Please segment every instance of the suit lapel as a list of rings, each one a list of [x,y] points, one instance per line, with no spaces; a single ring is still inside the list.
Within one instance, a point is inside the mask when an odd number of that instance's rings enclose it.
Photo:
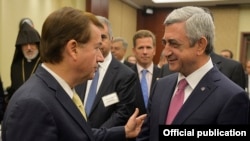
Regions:
[[[197,109],[202,105],[206,98],[208,98],[211,93],[216,89],[215,81],[219,81],[218,80],[214,74],[215,73],[220,71],[216,70],[216,72],[214,67],[213,69],[208,72],[202,79],[195,88],[186,101],[180,110],[173,122],[173,124],[181,124]]]
[[[151,90],[155,82],[160,76],[160,69],[156,66],[154,64],[153,71],[152,79],[151,86]]]
[[[72,100],[63,89],[59,84],[54,78],[51,74],[50,74],[44,69],[40,66],[39,66],[36,72],[36,73],[38,76],[39,77],[47,83],[48,87],[55,91],[55,96],[56,98],[59,102],[64,108],[72,117],[78,124],[82,129],[89,137],[92,140],[94,140],[91,130],[91,129],[84,119],[80,112]]]
[[[162,95],[160,103],[160,110],[158,110],[163,112],[160,112],[159,121],[160,123],[165,124],[166,119],[167,115],[167,114],[171,100],[172,96],[174,92],[175,87],[177,82],[178,75],[176,75],[179,73],[175,73],[177,74],[170,76],[174,78],[168,79],[167,79],[168,81],[163,83],[162,88],[160,88]],[[166,87],[168,88],[170,89],[166,89]],[[164,77],[163,79],[165,79]]]
[[[68,112],[68,113],[72,115],[72,116],[76,121],[78,124],[82,129],[89,137],[91,140],[91,137],[94,141],[91,131],[91,128],[87,123],[82,115],[75,105],[74,103],[64,91],[65,90],[59,89],[56,92],[56,97],[58,100],[62,105]]]
[[[88,81],[85,82],[75,87],[75,89],[82,101],[84,101],[85,97],[86,90],[87,84]]]
[[[103,96],[109,94],[107,90],[110,87],[107,85],[113,84],[109,82],[113,80],[116,75],[113,74],[117,74],[117,67],[118,69],[117,65],[118,61],[112,58],[112,60],[109,65],[105,73],[102,81],[98,90],[97,95],[95,99],[89,116],[91,116],[91,114],[95,109],[96,107],[97,109],[98,104],[102,99]]]

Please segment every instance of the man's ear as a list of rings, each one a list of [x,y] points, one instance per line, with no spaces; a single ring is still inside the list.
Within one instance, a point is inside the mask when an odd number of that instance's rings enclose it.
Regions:
[[[200,55],[204,53],[206,49],[208,42],[206,38],[205,37],[201,37],[197,42],[198,46],[198,50],[197,48],[198,52],[197,51],[198,55]]]
[[[77,52],[77,41],[72,39],[68,41],[66,45],[65,49],[68,55],[74,58],[76,58]]]

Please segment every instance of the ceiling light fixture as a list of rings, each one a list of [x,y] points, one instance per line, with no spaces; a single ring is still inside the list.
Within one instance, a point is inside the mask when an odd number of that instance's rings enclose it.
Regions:
[[[145,7],[145,13],[151,15],[155,12],[154,11],[152,8],[147,7],[146,9]]]

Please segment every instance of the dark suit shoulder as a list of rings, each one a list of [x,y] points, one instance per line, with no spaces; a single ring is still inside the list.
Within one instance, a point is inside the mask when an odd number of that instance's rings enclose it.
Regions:
[[[124,64],[117,60],[118,59],[112,58],[112,60],[110,65],[111,66],[109,67],[116,66],[120,69],[118,70],[121,70],[121,73],[125,74],[123,73],[127,74],[126,73],[130,74],[134,74],[135,73],[131,68],[131,67]]]
[[[135,65],[135,64],[129,62],[125,60],[123,64],[124,64],[129,67],[131,67]]]
[[[169,75],[175,72],[169,70],[169,66],[170,65],[166,64],[164,65],[163,65],[161,69],[160,76],[163,77],[167,75]]]
[[[160,77],[161,71],[162,70],[158,67],[156,66],[158,65],[154,65],[154,70],[153,71],[155,72],[152,72],[157,74],[157,77]]]

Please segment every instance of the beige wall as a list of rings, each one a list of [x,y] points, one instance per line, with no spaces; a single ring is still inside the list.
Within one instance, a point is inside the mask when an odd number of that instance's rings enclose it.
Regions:
[[[245,5],[247,6],[236,7],[238,6],[231,6],[217,7],[211,8],[212,13],[213,11],[215,21],[215,25],[216,29],[215,28],[216,33],[215,40],[215,52],[219,53],[222,49],[231,49],[234,55],[233,59],[238,60],[239,60],[240,56],[240,37],[242,32],[250,32],[250,5]]]
[[[1,12],[0,19],[0,73],[3,83],[4,87],[6,87],[10,85],[10,67],[12,60],[14,52],[16,39],[18,30],[18,25],[20,20],[25,17],[28,17],[32,19],[35,25],[35,27],[38,31],[40,33],[42,25],[46,17],[53,11],[61,7],[65,6],[69,6],[84,10],[85,10],[85,0],[0,0],[0,8]]]
[[[237,41],[239,25],[239,19],[240,9],[237,7],[222,7],[220,8],[216,8],[212,9],[213,14],[214,16],[215,28],[215,52],[219,53],[220,51],[224,49],[228,49],[232,51],[234,54],[234,59],[236,59],[237,45]]]
[[[136,31],[136,24],[137,14],[136,9],[135,9],[128,5],[120,1],[116,0],[110,0],[109,11],[109,19],[112,25],[113,33],[113,37],[118,37],[116,36],[122,37],[126,39],[128,43],[128,48],[125,56],[126,56],[132,53],[132,47],[133,47],[132,43],[132,39],[133,35]]]
[[[249,6],[245,6],[241,7],[240,11],[239,20],[239,32],[250,32],[250,4]]]

